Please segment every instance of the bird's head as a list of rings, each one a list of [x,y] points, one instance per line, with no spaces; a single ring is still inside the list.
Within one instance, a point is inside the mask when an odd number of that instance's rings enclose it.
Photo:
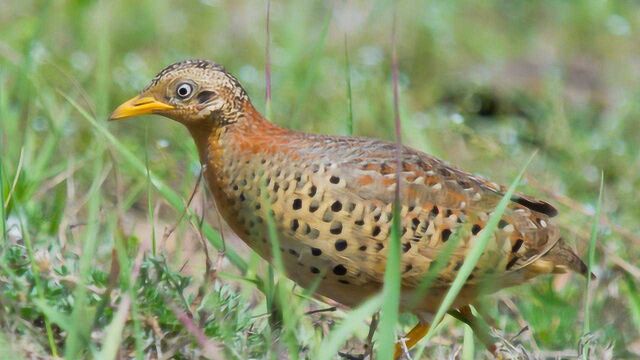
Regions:
[[[111,115],[109,120],[118,120],[146,114],[158,114],[175,120],[188,126],[207,123],[233,123],[243,116],[244,109],[249,103],[249,99],[245,91],[235,77],[226,72],[222,66],[206,60],[187,60],[170,65],[158,73],[148,86],[137,96],[118,106]]]

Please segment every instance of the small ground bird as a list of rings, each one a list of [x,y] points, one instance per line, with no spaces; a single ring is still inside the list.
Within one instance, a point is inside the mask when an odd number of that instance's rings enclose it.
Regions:
[[[460,268],[468,251],[485,226],[490,215],[506,191],[505,187],[455,168],[425,153],[406,147],[401,148],[401,162],[397,161],[396,144],[368,138],[307,134],[282,128],[268,121],[254,107],[238,80],[217,64],[203,60],[187,60],[170,65],[162,70],[140,94],[119,106],[111,116],[112,121],[147,114],[159,114],[185,125],[195,141],[206,179],[222,216],[235,233],[268,262],[273,258],[266,228],[269,217],[274,220],[281,247],[283,263],[289,277],[305,288],[321,277],[317,293],[348,306],[356,306],[382,289],[391,232],[396,185],[400,184],[401,292],[401,310],[415,312],[422,321],[408,334],[406,344],[410,347],[428,332],[430,315],[436,311]],[[540,274],[559,273],[571,270],[587,275],[587,268],[580,259],[561,239],[558,227],[550,219],[558,213],[551,204],[517,193],[512,198],[489,244],[453,305],[452,309],[463,309],[479,295],[522,283]],[[449,258],[427,291],[414,306],[411,300],[416,288],[447,245],[448,241],[458,241]]]

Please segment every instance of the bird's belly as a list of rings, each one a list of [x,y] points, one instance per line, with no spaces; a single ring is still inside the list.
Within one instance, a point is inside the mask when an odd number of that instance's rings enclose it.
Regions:
[[[386,251],[380,251],[370,244],[365,252],[361,250],[362,245],[354,244],[353,236],[343,249],[342,238],[331,236],[330,226],[323,225],[322,219],[307,218],[303,221],[282,210],[276,201],[273,213],[259,211],[249,211],[245,207],[234,213],[226,213],[225,217],[236,233],[255,251],[268,262],[273,263],[274,259],[271,249],[276,248],[280,255],[286,276],[304,288],[315,289],[314,295],[329,298],[341,304],[351,307],[357,306],[380,291],[383,283],[371,277],[377,272],[381,278],[386,262]],[[425,294],[420,294],[417,300],[414,287],[402,286],[400,309],[425,313],[432,313],[437,310],[448,288],[431,289]],[[464,287],[453,307],[465,305],[473,301],[475,294],[474,288]],[[276,239],[269,237],[269,226],[270,222],[275,230]],[[255,201],[250,206],[255,210]],[[266,204],[261,204],[260,209]]]
[[[246,233],[241,237],[253,250],[270,263],[274,263],[273,248],[278,249],[283,266],[286,272],[286,276],[304,288],[315,289],[315,295],[327,297],[347,306],[355,306],[379,291],[381,287],[379,283],[364,280],[360,271],[350,272],[340,263],[353,262],[353,259],[346,258],[341,261],[336,261],[335,255],[318,244],[309,245],[307,241],[279,228],[276,232],[277,239],[272,239],[267,235],[268,231],[262,236],[253,235]]]
[[[277,249],[287,276],[303,288],[315,289],[315,295],[324,296],[347,306],[356,306],[381,289],[381,282],[371,281],[366,268],[372,264],[371,259],[367,259],[364,251],[358,250],[352,239],[336,238],[335,234],[331,234],[330,225],[320,219],[306,218],[297,218],[292,213],[284,211],[278,202],[269,205],[256,201],[250,201],[247,207],[237,208],[235,212],[222,211],[227,222],[246,244],[268,262],[273,263],[274,258],[272,250]],[[269,236],[270,225],[275,231],[275,239]],[[262,210],[269,206],[273,209],[272,213]],[[258,211],[255,210],[258,203],[260,204]]]

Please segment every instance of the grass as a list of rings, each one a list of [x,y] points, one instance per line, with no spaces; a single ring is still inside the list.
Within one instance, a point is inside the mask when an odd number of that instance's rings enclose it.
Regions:
[[[402,210],[400,197],[401,193],[400,170],[402,166],[402,150],[401,123],[399,107],[399,94],[397,48],[397,26],[396,7],[393,6],[393,22],[391,34],[392,72],[392,84],[395,138],[396,148],[395,165],[396,169],[394,199],[392,213],[392,223],[389,243],[387,245],[388,249],[384,277],[384,285],[382,291],[384,300],[381,309],[380,322],[378,332],[378,345],[377,358],[384,359],[394,358],[396,336],[396,325],[398,320],[400,305],[401,281],[401,227],[400,214]]]
[[[464,324],[464,330],[463,345],[461,357],[462,360],[470,360],[474,359],[474,336],[473,331],[470,326]]]
[[[454,2],[397,2],[395,11],[387,1],[301,2],[200,1],[185,4],[165,1],[121,2],[4,2],[0,9],[0,355],[9,346],[17,358],[63,356],[67,358],[172,356],[189,359],[208,351],[220,352],[224,358],[336,358],[338,353],[363,354],[371,315],[382,308],[382,322],[374,339],[374,350],[386,358],[397,336],[416,324],[413,314],[393,314],[398,284],[388,284],[386,293],[352,310],[318,311],[329,307],[284,277],[280,265],[270,269],[225,227],[221,235],[215,210],[202,211],[202,203],[212,205],[201,188],[187,204],[200,172],[196,151],[186,131],[170,121],[154,117],[123,123],[105,123],[110,110],[136,93],[164,65],[187,57],[204,57],[224,64],[245,85],[255,105],[279,124],[299,130],[333,134],[346,133],[396,140],[394,117],[401,119],[401,141],[502,183],[510,183],[532,152],[538,151],[518,189],[548,200],[559,208],[563,238],[573,243],[598,278],[592,282],[576,276],[543,277],[484,299],[478,308],[491,317],[508,344],[534,357],[575,356],[586,348],[591,356],[639,357],[640,309],[637,260],[640,229],[637,190],[640,185],[640,162],[635,144],[640,137],[637,72],[633,71],[640,7],[631,2]],[[445,306],[438,314],[443,320],[413,354],[414,358],[445,358],[459,353],[464,358],[490,357],[462,323],[444,315]],[[394,10],[397,17],[397,85],[399,96],[394,102],[391,36]],[[224,253],[207,275],[201,235],[208,241],[211,260]],[[436,270],[422,284],[428,292]],[[515,337],[525,325],[531,330]]]
[[[58,357],[58,350],[54,340],[50,320],[45,313],[42,320],[43,320],[46,332],[48,342],[51,353],[54,357]],[[38,274],[40,273],[40,269],[36,262],[35,258],[32,244],[29,235],[26,235],[24,241],[25,239],[25,248],[26,248],[30,266],[30,269],[33,273]],[[42,285],[42,281],[36,275],[33,282],[35,286],[35,295],[37,296],[37,300],[43,302],[45,298],[44,290]],[[22,223],[21,226],[22,229]]]
[[[353,113],[351,79],[351,69],[349,57],[348,38],[345,33],[344,42],[344,48],[345,68],[346,90],[347,106],[346,129],[346,135],[350,136],[354,134]]]
[[[595,259],[596,244],[598,237],[603,197],[604,189],[604,174],[602,174],[598,199],[596,206],[593,224],[591,230],[589,245],[588,250],[587,266],[589,274],[592,274],[594,269]],[[586,299],[584,307],[583,338],[589,336],[591,331],[591,323],[590,319],[591,315],[591,295],[590,290],[592,278],[588,275],[585,288],[585,295]],[[588,344],[583,350],[583,358],[588,359],[590,354]]]

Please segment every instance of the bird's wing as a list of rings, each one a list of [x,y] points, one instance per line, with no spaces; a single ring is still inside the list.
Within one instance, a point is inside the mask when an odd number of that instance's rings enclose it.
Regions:
[[[445,268],[436,279],[436,285],[447,286],[455,277],[465,256],[505,192],[505,187],[453,167],[434,157],[403,146],[400,169],[403,283],[407,286],[416,286],[426,274],[434,261],[440,257],[447,242],[459,235],[459,242]],[[348,202],[363,203],[362,211],[357,212],[355,222],[363,225],[352,228],[352,235],[360,243],[372,243],[379,251],[371,253],[365,273],[368,280],[382,281],[386,259],[386,250],[391,227],[391,207],[395,197],[396,177],[396,145],[388,142],[358,138],[320,138],[315,139],[318,151],[327,161],[318,160],[327,168],[325,172],[340,180],[341,186],[333,186],[334,195]],[[547,203],[518,193],[514,195],[500,222],[499,227],[473,273],[470,282],[478,281],[489,273],[500,275],[527,267],[549,251],[560,239],[558,228],[548,219],[556,214],[556,210]]]

